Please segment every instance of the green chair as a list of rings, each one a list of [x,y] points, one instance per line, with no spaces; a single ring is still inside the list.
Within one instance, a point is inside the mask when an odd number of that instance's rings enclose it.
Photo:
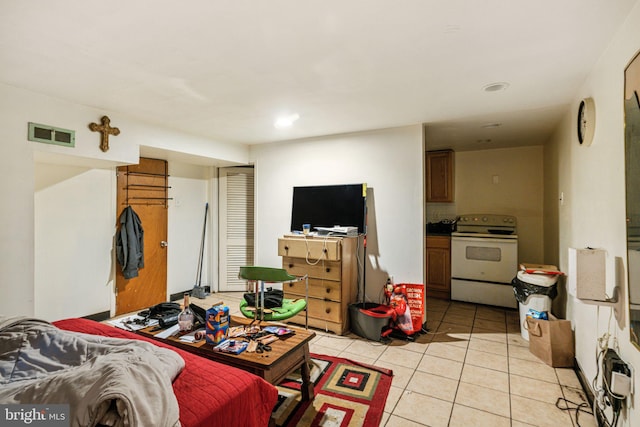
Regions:
[[[257,319],[261,321],[282,321],[290,318],[305,310],[305,328],[308,328],[308,312],[306,309],[308,302],[308,275],[300,277],[291,275],[285,270],[280,268],[276,268],[253,266],[241,266],[239,272],[239,278],[254,284],[256,307],[251,308],[244,298],[240,304],[240,309],[243,315],[248,318]],[[265,283],[278,283],[282,284],[295,282],[305,280],[305,299],[283,299],[282,307],[276,307],[265,310],[264,303],[264,297]]]

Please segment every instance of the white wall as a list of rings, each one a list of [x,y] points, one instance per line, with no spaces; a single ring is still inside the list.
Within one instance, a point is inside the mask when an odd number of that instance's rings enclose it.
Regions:
[[[2,275],[0,282],[0,315],[34,315],[34,255],[33,250],[34,228],[34,202],[33,198],[34,178],[33,153],[31,147],[25,142],[27,130],[27,116],[15,106],[20,104],[20,98],[14,93],[2,91],[0,85],[0,169],[3,173],[3,177],[0,181],[0,195],[2,199],[0,206],[0,271]]]
[[[423,283],[423,237],[424,233],[423,202],[423,167],[424,157],[421,126],[406,127],[343,135],[339,135],[275,144],[252,146],[251,157],[255,161],[256,187],[256,264],[275,267],[281,266],[281,259],[277,253],[277,239],[290,230],[292,191],[294,186],[366,183],[369,188],[369,201],[366,289],[369,299],[377,301],[387,275],[392,275],[396,283]]]
[[[224,143],[177,132],[146,124],[116,113],[103,111],[0,84],[0,164],[4,174],[0,194],[4,201],[0,206],[0,271],[4,272],[0,285],[0,314],[37,315],[51,319],[107,311],[112,303],[104,296],[111,280],[112,259],[109,252],[112,248],[115,219],[114,205],[115,165],[137,163],[141,146],[150,147],[158,152],[166,151],[169,156],[180,153],[193,157],[200,164],[247,164],[249,146]],[[213,174],[197,169],[188,173],[179,172],[176,177],[177,189],[188,207],[175,210],[175,216],[189,222],[185,230],[181,225],[171,227],[177,247],[199,248],[201,231],[194,233],[191,227],[201,230],[205,199],[216,193],[211,188],[215,183]],[[29,121],[77,131],[75,148],[29,142],[27,138],[27,125]],[[169,292],[189,289],[194,285],[197,256],[185,251],[183,261],[173,262]],[[104,113],[110,116],[112,126],[120,127],[120,136],[110,138],[110,150],[104,154],[99,148],[99,135],[88,130],[88,123],[99,121]],[[77,301],[72,299],[78,292],[83,296]],[[61,229],[51,225],[67,224]],[[91,276],[92,284],[83,280]],[[35,176],[40,180],[36,190]],[[34,261],[37,243],[38,259]],[[76,220],[71,226],[68,217]],[[211,272],[206,270],[207,281]]]
[[[114,278],[112,264],[113,237],[115,232],[115,177],[112,170],[37,163],[35,170],[36,183],[35,200],[35,316],[50,321],[66,317],[77,317],[109,310]]]
[[[518,258],[520,262],[543,263],[543,146],[534,146],[476,151],[455,152],[455,205],[459,215],[470,213],[487,213],[513,215],[517,218],[518,246]],[[495,176],[498,182],[494,183]]]
[[[196,283],[197,270],[204,223],[205,205],[209,200],[210,188],[216,181],[212,176],[214,172],[210,167],[200,167],[188,164],[175,162],[169,162],[169,184],[171,188],[168,195],[174,199],[169,202],[168,223],[168,270],[167,274],[168,288],[168,295],[191,289]],[[202,271],[202,286],[212,285],[212,276],[217,270],[217,261],[212,263],[211,248],[211,242],[217,242],[217,217],[215,213],[216,201],[209,205]]]
[[[640,48],[640,3],[631,12],[626,22],[597,63],[574,100],[571,110],[566,114],[545,150],[545,159],[557,167],[557,179],[551,179],[544,190],[551,194],[564,193],[564,202],[557,204],[559,223],[557,240],[560,267],[563,271],[568,272],[567,252],[570,247],[594,247],[607,249],[607,286],[610,291],[618,282],[626,293],[625,179],[624,120],[623,103],[624,69]],[[615,319],[609,322],[611,309],[587,305],[567,295],[567,318],[571,319],[575,330],[577,361],[589,380],[593,379],[597,370],[595,358],[597,339],[608,331],[617,338],[622,358],[636,367],[634,382],[636,392],[631,405],[631,412],[617,425],[622,426],[635,426],[640,416],[638,393],[639,385],[640,352],[630,342],[627,316],[620,327]],[[575,135],[577,110],[580,98],[593,97],[596,108],[596,127],[593,145],[589,147],[580,146]],[[548,213],[548,217],[554,217],[553,213]]]

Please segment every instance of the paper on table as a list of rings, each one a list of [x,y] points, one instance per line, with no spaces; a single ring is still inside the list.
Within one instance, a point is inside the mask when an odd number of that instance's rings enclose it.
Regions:
[[[147,319],[146,323],[141,322],[145,318],[137,315],[133,315],[126,317],[120,318],[108,321],[111,325],[119,328],[131,331],[136,331],[143,328],[150,326],[154,326],[158,324],[158,320],[151,319]]]
[[[181,341],[193,343],[197,341],[195,337],[196,332],[200,331],[204,332],[206,330],[203,328],[199,328],[201,329],[195,330],[193,331],[180,337],[179,340]]]
[[[179,330],[179,326],[180,325],[176,324],[162,331],[155,335],[156,339],[157,338],[165,339],[176,334]]]

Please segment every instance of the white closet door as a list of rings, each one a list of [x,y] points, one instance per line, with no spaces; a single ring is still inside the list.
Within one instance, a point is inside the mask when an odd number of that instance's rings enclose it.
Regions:
[[[236,167],[232,168],[221,168],[219,176],[220,218],[220,246],[219,291],[246,291],[246,281],[238,278],[239,266],[253,265],[254,259],[254,171],[252,167]]]

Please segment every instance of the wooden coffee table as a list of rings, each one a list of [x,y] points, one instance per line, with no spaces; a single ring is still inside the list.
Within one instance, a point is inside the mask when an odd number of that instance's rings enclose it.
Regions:
[[[314,336],[315,332],[287,325],[287,328],[294,330],[295,334],[280,337],[280,339],[269,344],[273,350],[262,353],[249,353],[245,351],[237,355],[213,351],[213,344],[207,344],[205,340],[194,343],[179,341],[179,334],[165,339],[154,337],[160,330],[154,331],[154,327],[147,327],[136,332],[140,334],[203,357],[250,372],[261,377],[273,385],[277,385],[296,369],[301,368],[302,383],[301,390],[303,402],[314,398],[313,385],[310,380],[310,371],[309,364],[310,360],[309,343]],[[251,320],[240,317],[230,316],[230,326],[245,325],[250,324]],[[270,325],[265,322],[263,326]]]

